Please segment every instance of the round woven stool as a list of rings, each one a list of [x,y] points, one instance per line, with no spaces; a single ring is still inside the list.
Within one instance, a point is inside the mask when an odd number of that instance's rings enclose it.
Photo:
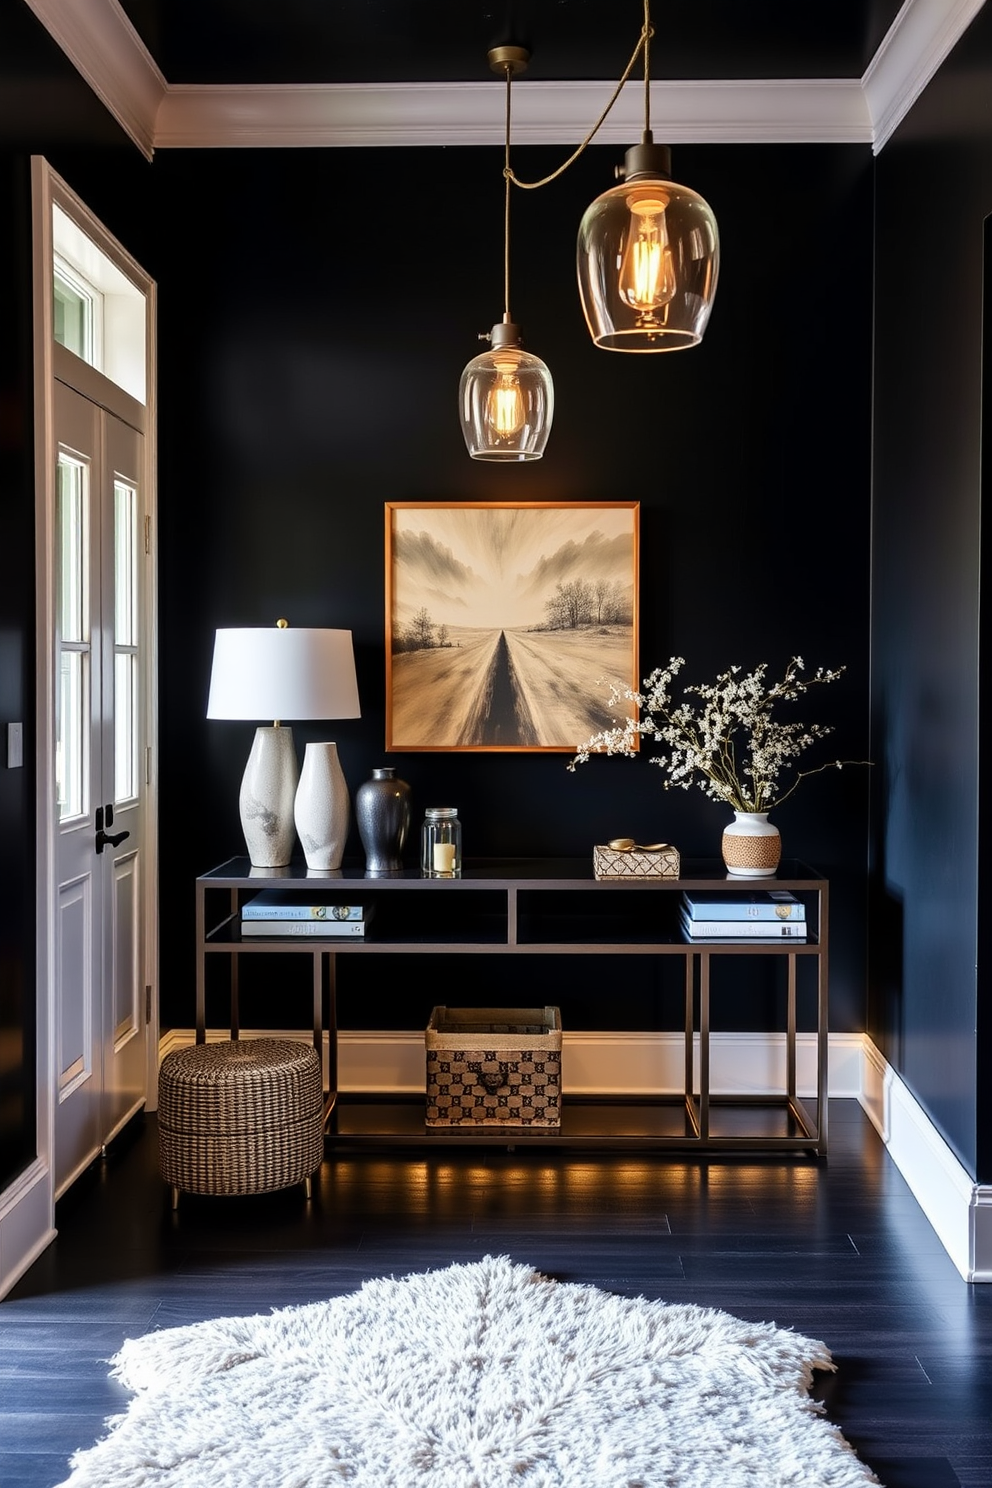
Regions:
[[[312,1177],[323,1156],[323,1098],[321,1061],[313,1046],[288,1040],[253,1039],[187,1047],[167,1054],[160,1065],[158,1088],[159,1163],[162,1177],[172,1188],[173,1209],[178,1206],[179,1192],[234,1196],[265,1193],[303,1182],[309,1199]]]

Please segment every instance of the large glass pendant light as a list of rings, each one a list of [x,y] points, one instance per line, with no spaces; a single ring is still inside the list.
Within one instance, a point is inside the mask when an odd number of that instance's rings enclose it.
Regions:
[[[605,192],[588,207],[580,224],[577,247],[577,267],[580,296],[588,328],[596,345],[607,350],[635,352],[669,351],[696,345],[702,338],[711,310],[718,277],[719,239],[715,216],[702,196],[672,180],[669,147],[654,144],[650,127],[649,0],[645,0],[641,45],[644,55],[645,123],[641,143],[626,152],[622,183]]]
[[[502,46],[488,52],[491,69],[505,73],[506,91],[504,249],[504,315],[483,339],[489,339],[490,349],[470,361],[460,377],[459,406],[463,433],[469,453],[473,459],[502,462],[535,460],[542,457],[552,425],[554,397],[551,375],[545,363],[522,347],[519,327],[513,322],[509,305],[510,199],[511,184],[510,161],[511,76],[525,68],[530,54],[522,47]]]

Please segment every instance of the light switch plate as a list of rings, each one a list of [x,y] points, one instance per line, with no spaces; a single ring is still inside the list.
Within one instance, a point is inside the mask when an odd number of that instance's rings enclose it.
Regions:
[[[19,722],[9,722],[7,726],[7,768],[17,768],[23,766],[23,724]]]

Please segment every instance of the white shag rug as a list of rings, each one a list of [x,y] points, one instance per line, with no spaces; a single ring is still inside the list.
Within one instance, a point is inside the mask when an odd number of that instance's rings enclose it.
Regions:
[[[878,1482],[808,1395],[814,1370],[834,1368],[825,1344],[769,1324],[749,1324],[720,1311],[613,1296],[591,1286],[556,1282],[503,1256],[396,1279],[370,1280],[357,1293],[260,1316],[222,1319],[153,1333],[126,1343],[111,1362],[113,1373],[136,1396],[99,1444],[75,1454],[64,1488],[502,1488],[849,1488]]]

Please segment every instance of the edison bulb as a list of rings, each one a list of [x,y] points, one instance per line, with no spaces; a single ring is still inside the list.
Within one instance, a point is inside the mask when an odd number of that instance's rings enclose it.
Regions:
[[[625,247],[619,271],[619,288],[621,296],[630,308],[642,315],[649,315],[672,300],[677,290],[677,282],[666,222],[667,197],[661,191],[647,197],[632,195],[626,200],[630,218]]]
[[[497,377],[488,395],[486,412],[487,422],[497,437],[503,439],[513,439],[522,429],[526,419],[525,401],[516,374],[516,360],[507,358],[502,358],[496,362]]]

